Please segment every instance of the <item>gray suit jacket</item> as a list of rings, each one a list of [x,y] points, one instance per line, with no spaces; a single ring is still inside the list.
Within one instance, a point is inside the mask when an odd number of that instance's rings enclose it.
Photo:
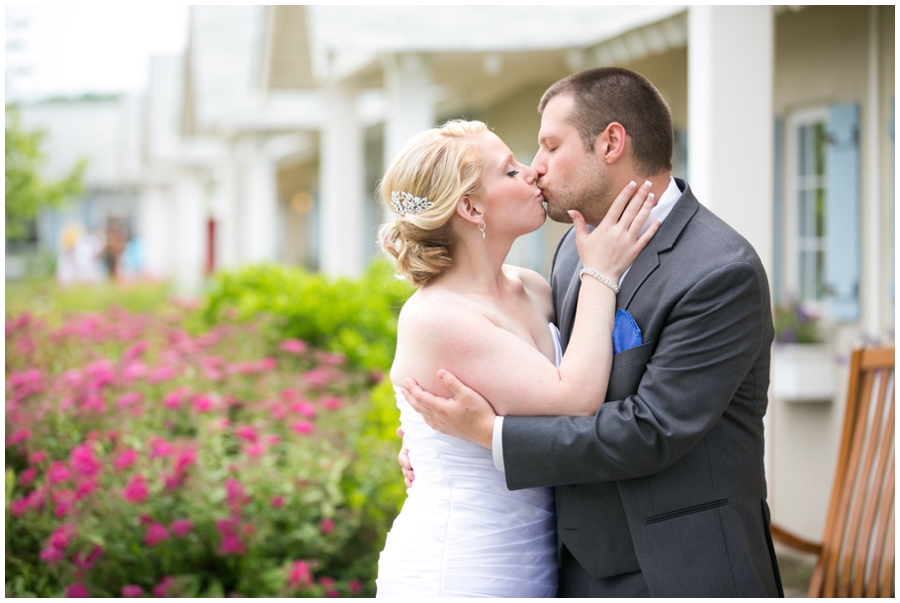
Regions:
[[[676,181],[683,195],[624,279],[617,304],[632,315],[643,332],[643,345],[615,355],[606,400],[594,417],[506,417],[502,434],[507,485],[511,488],[556,486],[559,539],[594,580],[641,570],[652,596],[775,596],[782,593],[769,533],[763,453],[763,417],[766,411],[773,329],[767,278],[757,254],[746,240],[699,203],[683,181]],[[571,229],[557,246],[551,279],[558,322],[565,347],[571,334],[579,288],[580,263]]]

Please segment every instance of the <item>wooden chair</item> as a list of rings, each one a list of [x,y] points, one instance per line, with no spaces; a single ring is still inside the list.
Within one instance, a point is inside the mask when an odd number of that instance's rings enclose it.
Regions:
[[[808,597],[894,597],[895,542],[894,487],[895,464],[894,449],[894,347],[853,350],[851,359],[848,398],[837,468],[822,543],[814,543],[792,534],[773,524],[771,528],[773,539],[795,549],[818,555],[808,593]]]

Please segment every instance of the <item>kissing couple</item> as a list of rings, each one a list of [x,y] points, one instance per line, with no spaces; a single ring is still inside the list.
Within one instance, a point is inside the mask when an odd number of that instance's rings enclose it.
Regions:
[[[767,278],[756,252],[744,238],[698,202],[686,182],[670,177],[673,136],[671,113],[656,88],[641,74],[622,68],[598,68],[576,73],[552,85],[540,100],[539,150],[530,167],[517,162],[504,142],[478,121],[452,121],[414,137],[390,166],[380,184],[380,197],[397,216],[379,232],[383,249],[395,258],[399,274],[418,288],[400,312],[396,356],[390,373],[401,414],[408,497],[391,530],[379,562],[378,597],[529,597],[576,596],[751,597],[783,595],[770,534],[763,455],[763,418],[766,411],[773,327]],[[516,238],[539,228],[547,217],[572,224],[556,248],[549,284],[536,273],[502,263]]]

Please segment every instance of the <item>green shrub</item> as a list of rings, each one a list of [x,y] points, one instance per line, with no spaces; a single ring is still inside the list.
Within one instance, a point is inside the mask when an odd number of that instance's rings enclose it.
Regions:
[[[412,292],[411,287],[393,277],[394,268],[386,261],[375,261],[360,279],[332,279],[297,268],[274,265],[254,266],[233,271],[222,272],[217,275],[201,309],[200,317],[205,325],[214,325],[226,320],[248,320],[263,313],[274,317],[268,336],[270,341],[296,338],[323,349],[346,356],[352,366],[385,372],[391,365],[396,345],[397,318],[401,307]]]

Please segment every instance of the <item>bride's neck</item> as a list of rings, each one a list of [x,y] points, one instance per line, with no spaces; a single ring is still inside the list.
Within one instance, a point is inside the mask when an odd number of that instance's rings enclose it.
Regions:
[[[454,247],[451,267],[442,275],[441,280],[444,285],[462,293],[473,293],[493,295],[499,295],[507,279],[503,272],[502,267],[512,245],[512,241],[482,239],[480,233],[474,237],[460,237]]]

